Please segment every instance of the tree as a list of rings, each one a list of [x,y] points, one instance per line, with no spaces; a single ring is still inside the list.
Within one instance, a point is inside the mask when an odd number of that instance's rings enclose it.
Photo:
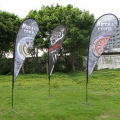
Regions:
[[[86,51],[88,47],[88,43],[91,30],[94,23],[94,16],[89,14],[89,11],[82,11],[77,8],[73,8],[73,6],[72,5],[68,5],[65,10],[65,16],[67,16],[66,19],[67,33],[68,31],[67,37],[64,43],[64,45],[70,54],[71,55],[72,69],[75,70],[74,62],[74,58],[75,52],[80,51],[81,51],[81,54],[83,54],[83,51]]]
[[[48,49],[48,45],[50,36],[52,31],[56,26],[60,24],[64,24],[67,28],[67,35],[63,45],[65,49],[69,54],[70,52],[71,57],[72,69],[75,70],[74,62],[74,58],[75,52],[77,52],[79,50],[84,51],[82,50],[86,51],[88,47],[88,43],[91,30],[94,23],[94,16],[89,14],[89,11],[84,11],[80,10],[77,8],[73,8],[72,4],[71,6],[70,4],[65,7],[61,6],[57,4],[56,6],[50,5],[52,6],[44,6],[38,11],[34,10],[30,11],[30,12],[27,17],[31,17],[33,18],[38,22],[40,31],[39,31],[38,35],[39,37],[40,38],[35,40],[36,46],[40,49]]]
[[[20,18],[19,20],[18,16],[15,15],[7,12],[1,11],[0,12],[0,57],[6,52],[10,51],[8,50],[13,51],[14,49],[14,44],[18,28],[20,23]]]

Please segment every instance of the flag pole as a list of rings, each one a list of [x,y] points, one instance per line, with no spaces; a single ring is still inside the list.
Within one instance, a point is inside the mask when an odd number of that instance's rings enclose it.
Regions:
[[[47,97],[51,97],[50,92],[50,74],[49,76],[49,96]]]
[[[90,105],[88,101],[88,70],[87,68],[87,73],[86,86],[86,103],[82,103],[85,105],[83,106]]]
[[[50,94],[50,79],[51,75],[50,75],[49,62],[49,47],[48,49],[48,73],[49,85],[49,96],[47,97],[52,97]]]
[[[88,83],[86,81],[86,105],[88,101]]]
[[[86,104],[84,105],[90,105],[88,101],[88,71],[87,69],[87,74],[86,87]]]
[[[13,107],[13,93],[14,85],[12,83],[12,110],[14,110]]]
[[[13,96],[14,84],[14,66],[15,56],[15,52],[16,40],[15,43],[13,55],[13,73],[12,86],[12,110],[14,110],[13,107],[13,98],[14,100]]]
[[[50,74],[49,76],[49,96],[47,97],[52,97],[50,93]]]
[[[88,59],[87,62],[87,72],[86,85],[86,103],[82,103],[85,105],[83,106],[90,105],[88,101]]]
[[[86,104],[88,104],[88,66],[89,54],[89,50],[88,48],[88,52],[87,61],[87,73],[86,86]]]
[[[87,75],[86,80],[86,103],[82,103],[85,105],[83,106],[90,105],[88,101],[88,78],[89,80],[88,73],[88,67],[89,55],[89,48],[88,46],[88,50],[87,63],[87,70],[86,75],[87,73],[86,77]],[[90,40],[89,41],[90,43]]]

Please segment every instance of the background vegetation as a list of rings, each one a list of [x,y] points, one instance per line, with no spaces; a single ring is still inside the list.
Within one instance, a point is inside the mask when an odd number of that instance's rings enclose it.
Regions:
[[[26,60],[24,65],[23,66],[23,73],[30,73],[47,72],[48,57],[46,53],[40,58],[38,58],[38,49],[44,51],[44,50],[48,51],[49,39],[51,34],[53,30],[56,26],[60,24],[64,24],[67,28],[67,35],[63,44],[63,48],[60,52],[60,56],[58,57],[57,68],[55,68],[55,71],[61,71],[66,72],[72,70],[82,70],[84,69],[83,62],[83,56],[87,55],[87,51],[89,38],[91,30],[95,20],[94,21],[94,16],[91,14],[89,14],[89,11],[80,10],[77,8],[73,8],[73,6],[69,4],[65,7],[59,5],[53,6],[54,5],[48,6],[43,6],[40,10],[36,11],[37,10],[31,10],[26,17],[27,18],[32,18],[36,20],[38,22],[39,26],[39,31],[34,42],[34,46],[32,51],[31,52],[32,58],[29,58],[29,60]],[[0,70],[0,74],[11,74],[12,72],[12,67],[11,69],[12,64],[11,59],[6,60],[5,56],[5,53],[9,51],[13,52],[14,48],[15,39],[17,34],[17,30],[18,30],[20,24],[23,20],[13,14],[4,11],[0,11],[0,62],[1,69]],[[29,62],[29,65],[27,65],[27,62]],[[32,65],[34,63],[37,65]],[[8,67],[8,70],[5,69]],[[30,69],[33,68],[32,70]]]

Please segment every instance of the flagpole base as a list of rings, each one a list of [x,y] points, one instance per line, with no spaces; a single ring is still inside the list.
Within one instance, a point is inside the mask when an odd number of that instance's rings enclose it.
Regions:
[[[20,113],[16,112],[12,107],[12,111],[18,114]]]
[[[50,95],[48,96],[46,97],[54,97]]]
[[[87,103],[83,103],[85,107],[86,106],[88,105],[92,106],[91,103],[90,105],[88,101]]]

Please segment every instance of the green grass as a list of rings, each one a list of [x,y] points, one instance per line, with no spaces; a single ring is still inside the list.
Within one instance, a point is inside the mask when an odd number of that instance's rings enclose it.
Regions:
[[[120,70],[118,69],[114,70],[104,69],[106,70],[94,71],[92,74],[89,80],[88,89],[88,100],[91,105],[84,106],[84,104],[86,100],[86,87],[85,89],[86,81],[86,72],[82,72],[76,71],[65,74],[66,73],[54,73],[51,77],[51,93],[52,97],[47,97],[49,93],[49,89],[48,76],[47,74],[33,74],[19,75],[15,83],[14,92],[14,112],[12,109],[12,76],[8,75],[4,76],[0,75],[0,120],[120,120]]]

